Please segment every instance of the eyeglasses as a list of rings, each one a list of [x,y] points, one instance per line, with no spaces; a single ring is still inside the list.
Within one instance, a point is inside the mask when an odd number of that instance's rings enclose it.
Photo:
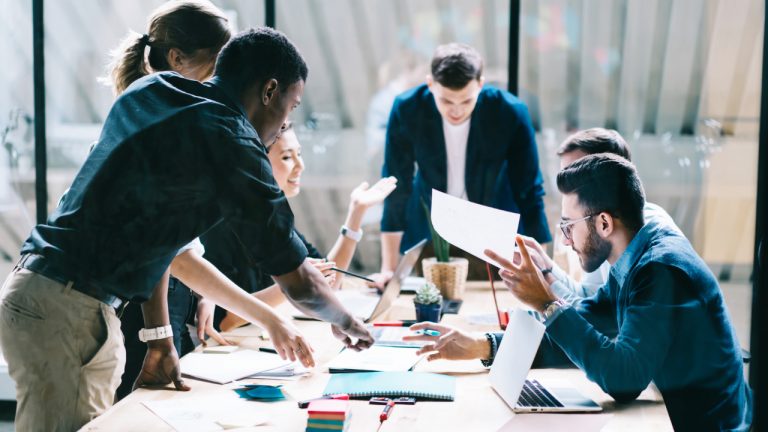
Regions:
[[[564,236],[567,240],[571,240],[571,236],[572,226],[577,223],[588,219],[594,216],[594,214],[590,214],[582,218],[574,220],[569,221],[565,221],[561,220],[558,225],[562,232]]]

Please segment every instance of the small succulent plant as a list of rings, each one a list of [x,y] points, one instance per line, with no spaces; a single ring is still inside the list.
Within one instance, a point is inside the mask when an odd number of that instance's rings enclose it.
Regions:
[[[437,287],[431,282],[427,282],[416,289],[416,295],[414,299],[414,303],[425,304],[436,304],[442,302],[442,297]]]

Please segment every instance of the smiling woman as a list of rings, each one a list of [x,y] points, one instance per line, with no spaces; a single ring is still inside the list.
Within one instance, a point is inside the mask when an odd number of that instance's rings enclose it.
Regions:
[[[301,175],[304,169],[304,164],[301,153],[301,146],[290,121],[284,128],[279,138],[268,149],[268,156],[273,171],[273,175],[276,181],[287,197],[293,197],[299,194],[301,182]]]

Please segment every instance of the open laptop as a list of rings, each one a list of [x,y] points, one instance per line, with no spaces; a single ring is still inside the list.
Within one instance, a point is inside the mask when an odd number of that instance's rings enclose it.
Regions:
[[[426,243],[426,239],[421,241],[405,252],[394,272],[391,280],[389,281],[380,295],[374,294],[364,294],[357,290],[341,290],[335,294],[344,307],[352,313],[355,317],[359,318],[365,322],[370,322],[388,310],[395,299],[399,296],[404,279],[409,276],[420,255],[423,248]],[[301,319],[307,319],[306,316],[296,315],[293,317]]]
[[[491,385],[496,392],[515,412],[595,412],[603,410],[597,403],[572,388],[546,388],[535,380],[526,380],[527,376],[545,331],[545,326],[530,314],[522,310],[512,310],[509,314],[509,319],[503,339],[498,349],[489,377]]]

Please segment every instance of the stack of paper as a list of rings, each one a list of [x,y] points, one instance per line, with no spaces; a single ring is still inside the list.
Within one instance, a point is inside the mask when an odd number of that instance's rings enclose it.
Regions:
[[[343,431],[348,428],[350,421],[350,403],[346,400],[329,400],[319,400],[311,402],[308,407],[308,419],[306,432],[318,432]]]

